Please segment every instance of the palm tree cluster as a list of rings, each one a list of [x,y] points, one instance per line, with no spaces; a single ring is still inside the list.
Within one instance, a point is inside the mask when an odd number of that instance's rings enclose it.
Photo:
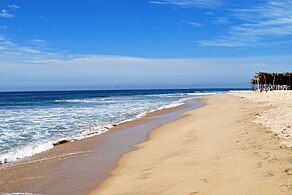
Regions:
[[[254,90],[258,90],[261,92],[265,90],[265,91],[272,90],[285,90],[292,89],[292,72],[278,73],[258,72],[257,72],[251,81],[252,89]]]

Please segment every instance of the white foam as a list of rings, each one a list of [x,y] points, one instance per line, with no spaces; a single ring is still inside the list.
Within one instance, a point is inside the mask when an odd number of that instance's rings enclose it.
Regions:
[[[94,103],[98,101],[98,99],[96,98],[89,98],[87,99],[78,99],[64,100],[54,100],[54,102],[58,102],[62,103],[60,102],[75,103]]]
[[[142,118],[146,116],[147,116],[147,112],[143,112],[141,113],[136,116],[137,119]]]
[[[132,118],[127,119],[122,121],[115,124],[110,124],[95,130],[91,131],[84,131],[82,134],[74,136],[75,137],[70,138],[66,138],[66,140],[74,141],[75,140],[80,140],[86,138],[92,137],[106,132],[115,126],[132,121],[143,118],[147,116],[147,114],[160,110],[171,108],[172,108],[183,105],[185,100],[193,99],[195,98],[183,98],[178,101],[175,101],[167,105],[159,107],[158,109],[155,109],[148,112],[143,112]]]
[[[30,135],[29,142],[37,143],[32,145],[27,145],[21,148],[15,148],[4,154],[0,154],[0,160],[2,163],[6,161],[9,162],[19,160],[53,148],[57,140],[66,140],[71,141],[78,140],[102,134],[106,132],[115,126],[131,121],[145,117],[149,113],[165,109],[172,108],[183,105],[188,100],[197,98],[201,96],[214,95],[219,92],[195,92],[193,93],[169,94],[161,94],[119,97],[97,99],[97,98],[66,100],[56,100],[56,102],[92,103],[103,102],[108,104],[95,105],[87,107],[59,107],[16,110],[10,110],[0,113],[0,123],[1,125],[1,117],[4,130],[1,138],[4,140],[16,140],[21,134]],[[22,121],[29,121],[17,127],[9,125],[15,124],[15,121],[21,124]],[[169,101],[181,97],[178,101]],[[151,96],[154,98],[145,98],[145,96]],[[54,138],[49,136],[54,134]]]
[[[153,113],[153,112],[161,110],[166,109],[177,107],[183,105],[188,100],[195,99],[199,97],[197,96],[206,96],[218,94],[218,92],[212,92],[208,93],[192,93],[182,94],[185,95],[196,95],[196,97],[182,98],[177,101],[174,101],[168,104],[152,110],[148,112],[143,112],[134,117],[127,119],[121,121],[115,124],[110,124],[103,127],[97,128],[94,130],[89,131],[85,131],[79,135],[74,136],[70,138],[66,138],[66,139],[71,141],[84,139],[85,138],[93,137],[94,136],[99,135],[106,132],[115,126],[125,123],[135,120],[143,118],[147,116],[147,114]],[[168,94],[159,94],[162,95],[170,95]],[[148,96],[155,96],[153,95],[145,95]],[[172,95],[174,94],[169,94]]]
[[[7,162],[17,161],[17,160],[32,156],[36,154],[40,153],[53,148],[54,147],[52,143],[50,142],[46,142],[48,143],[36,144],[32,145],[21,148],[5,154],[0,155],[0,162],[4,163]]]

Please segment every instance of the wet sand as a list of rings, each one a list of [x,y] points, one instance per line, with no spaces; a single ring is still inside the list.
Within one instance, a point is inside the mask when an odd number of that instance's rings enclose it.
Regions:
[[[280,138],[268,127],[253,121],[257,115],[270,110],[264,103],[252,101],[243,97],[225,94],[201,98],[206,106],[186,112],[186,117],[164,125],[151,132],[149,140],[139,145],[137,150],[125,154],[119,161],[119,166],[113,170],[110,177],[94,190],[92,194],[193,194],[231,194],[254,194],[285,195],[292,194],[292,149],[280,143]]]
[[[190,99],[185,105],[174,108],[166,109],[152,113],[145,118],[125,123],[113,128],[106,133],[96,136],[78,141],[62,144],[55,147],[51,150],[41,153],[23,161],[13,164],[4,165],[0,166],[0,192],[10,193],[13,192],[30,193],[53,194],[86,194],[94,189],[105,179],[109,176],[112,169],[117,166],[117,162],[121,156],[127,152],[134,150],[136,144],[144,142],[148,139],[149,132],[163,124],[183,117],[181,113],[201,106],[204,104]]]

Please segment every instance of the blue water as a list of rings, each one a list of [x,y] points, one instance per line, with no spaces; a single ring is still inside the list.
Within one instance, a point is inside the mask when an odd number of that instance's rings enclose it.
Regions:
[[[105,132],[111,128],[113,124],[116,124],[144,116],[145,113],[169,107],[181,105],[186,98],[194,98],[206,95],[209,95],[224,91],[228,91],[228,89],[219,89],[208,90],[202,89],[198,90],[190,89],[176,89],[172,90],[110,90],[90,91],[26,92],[0,92],[0,162],[17,160],[52,148],[54,143],[65,138],[72,139],[81,139],[90,135],[97,135]]]

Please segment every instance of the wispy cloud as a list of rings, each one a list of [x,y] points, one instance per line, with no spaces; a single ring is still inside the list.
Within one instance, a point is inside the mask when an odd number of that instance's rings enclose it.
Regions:
[[[231,26],[227,32],[227,34],[217,39],[212,40],[196,41],[200,44],[206,46],[234,47],[259,46],[283,43],[287,43],[292,40],[292,0],[284,0],[278,1],[272,0],[268,0],[263,3],[258,5],[244,8],[228,10],[232,13],[230,14],[236,19],[242,21],[242,23],[235,25]],[[285,41],[281,40],[285,38]]]
[[[67,59],[70,57],[65,52],[57,51],[53,49],[46,47],[48,44],[48,42],[43,40],[38,39],[34,39],[32,40],[28,43],[17,43],[11,40],[4,35],[0,35],[0,57],[2,62],[9,62],[14,61],[12,62],[31,63],[38,63],[40,64],[45,63],[49,63],[53,62],[49,59],[55,59],[53,60],[55,63],[57,59]]]
[[[215,19],[214,22],[215,24],[220,25],[226,25],[230,23],[229,19],[226,17],[219,17]]]
[[[8,11],[9,10],[3,9],[2,11],[1,9],[0,16],[0,17],[11,18],[13,18],[15,16]]]
[[[60,88],[67,89],[90,88],[96,89],[109,88],[114,88],[119,85],[122,88],[132,88],[151,87],[151,88],[172,87],[249,87],[248,83],[254,72],[259,70],[268,71],[288,71],[292,60],[291,56],[279,56],[240,58],[218,58],[209,59],[205,58],[165,59],[140,58],[127,56],[78,55],[75,55],[68,59],[51,57],[46,59],[34,59],[34,63],[11,62],[7,63],[0,61],[0,71],[4,76],[0,76],[0,90],[43,89],[53,89]]]
[[[189,25],[189,26],[197,28],[197,27],[201,27],[202,25],[202,23],[196,22],[192,22],[183,20],[182,23],[183,24]]]
[[[20,8],[20,7],[15,4],[11,4],[7,6],[7,9],[2,9],[0,13],[0,17],[10,18],[14,18],[15,17],[14,14],[13,14],[8,10],[16,10]]]
[[[15,10],[21,8],[15,4],[10,4],[12,5],[8,5],[8,7]]]
[[[0,29],[3,30],[7,30],[9,27],[6,25],[0,25]]]
[[[291,65],[291,56],[236,58],[219,58],[215,59],[199,58],[182,58],[170,59],[164,58],[160,59],[142,58],[126,56],[79,55],[58,51],[45,47],[38,47],[39,44],[46,44],[47,41],[39,39],[34,39],[25,44],[17,43],[9,39],[5,35],[0,35],[0,71],[2,74],[0,78],[0,90],[41,89],[56,88],[56,86],[66,88],[77,88],[80,86],[84,88],[112,88],[117,85],[121,86],[137,88],[145,86],[145,82],[148,86],[165,87],[170,86],[175,87],[199,87],[214,86],[229,87],[248,86],[248,82],[254,71],[262,70],[271,71],[276,69],[279,71],[288,71]],[[278,63],[281,67],[276,66]],[[8,87],[7,83],[11,84]]]
[[[197,22],[189,22],[190,25],[194,27],[198,27],[202,26],[202,24]]]
[[[208,11],[204,13],[206,14],[204,15],[212,16],[210,15],[214,15],[214,13],[210,11]]]
[[[32,46],[41,47],[45,47],[51,44],[50,43],[50,42],[46,40],[38,39],[32,39],[30,42],[30,43]]]
[[[153,0],[149,2],[154,4],[169,5],[175,5],[185,7],[216,7],[220,5],[221,5],[222,1],[218,0]]]

